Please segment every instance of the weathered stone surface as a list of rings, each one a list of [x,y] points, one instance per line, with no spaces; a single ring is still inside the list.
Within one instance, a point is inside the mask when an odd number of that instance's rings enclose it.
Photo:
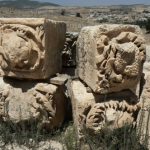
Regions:
[[[142,35],[140,28],[138,26],[126,25],[99,25],[101,26],[84,27],[81,31],[77,41],[78,73],[79,76],[94,92],[103,94],[108,93],[115,92],[127,89],[129,89],[134,92],[135,92],[139,81],[141,76],[143,63],[145,60],[145,42]]]
[[[1,119],[5,122],[9,122],[10,121],[15,124],[18,123],[22,122],[35,120],[38,122],[38,126],[41,127],[45,127],[49,129],[51,129],[55,127],[60,127],[64,120],[65,116],[66,108],[65,109],[66,105],[65,97],[61,88],[57,86],[51,84],[45,83],[30,82],[20,81],[15,80],[15,81],[8,79],[3,80],[3,78],[0,78],[0,115]]]
[[[72,67],[76,66],[76,42],[78,37],[78,33],[76,32],[67,32],[66,35],[66,39],[62,53],[62,65],[65,67]]]
[[[138,128],[138,133],[141,137],[141,142],[143,143],[147,143],[150,150],[150,71],[149,74],[148,73],[145,77],[145,84],[143,88],[143,92],[142,92],[140,100],[142,104],[142,108],[138,116],[138,125],[137,130]]]
[[[116,100],[111,100],[111,101],[103,103],[97,103],[92,106],[91,109],[86,117],[86,127],[90,132],[95,133],[99,133],[102,129],[107,128],[113,129],[120,128],[126,125],[130,125],[134,123],[136,123],[136,119],[139,111],[141,107],[140,103],[133,105],[129,104],[125,101],[121,102],[119,102]]]
[[[1,74],[7,76],[18,78],[40,79],[44,79],[49,77],[61,71],[61,50],[63,47],[65,40],[66,25],[62,22],[58,22],[42,18],[1,18],[0,21],[0,60]]]
[[[141,106],[140,105],[136,96],[132,92],[128,91],[121,92],[113,94],[101,95],[96,94],[92,93],[88,93],[86,87],[79,81],[75,81],[75,80],[71,82],[70,88],[70,92],[73,110],[73,113],[74,121],[76,128],[78,137],[81,142],[85,135],[85,132],[92,134],[96,134],[107,127],[111,129],[120,128],[127,124],[130,125],[136,123],[136,119]]]

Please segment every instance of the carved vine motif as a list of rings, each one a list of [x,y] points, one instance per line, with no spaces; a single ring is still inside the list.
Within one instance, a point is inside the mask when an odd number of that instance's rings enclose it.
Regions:
[[[32,106],[36,111],[35,115],[34,113],[35,118],[37,118],[39,116],[42,122],[41,125],[47,125],[52,126],[52,121],[55,116],[56,112],[56,106],[54,98],[54,90],[51,90],[51,86],[53,85],[49,85],[39,84],[35,87],[35,90],[33,94],[34,98],[35,96],[36,102],[37,103],[32,104]]]
[[[100,36],[97,41],[97,49],[98,55],[96,59],[97,66],[98,72],[98,80],[97,84],[98,84],[96,92],[107,93],[104,91],[114,86],[118,86],[116,85],[121,84],[126,80],[139,78],[139,75],[142,68],[142,64],[145,60],[145,47],[143,38],[131,32],[122,32],[116,37],[111,38],[109,34],[109,33],[104,34]]]
[[[86,129],[95,134],[100,132],[100,131],[106,127],[113,129],[122,127],[127,124],[134,124],[136,121],[137,116],[139,111],[141,107],[140,103],[134,105],[130,105],[125,101],[121,102],[115,101],[111,101],[109,102],[101,103],[97,103],[92,106],[91,107],[90,111],[86,114],[81,115],[80,118],[82,120],[80,123],[82,122],[82,126],[85,126]],[[82,135],[81,132],[80,134]]]
[[[44,31],[43,26],[36,27],[35,29],[32,28],[28,26],[17,24],[2,24],[4,25],[0,25],[0,61],[2,69],[5,70],[19,71],[30,72],[35,71],[39,66],[43,58],[44,54],[44,47],[43,43],[44,37]]]

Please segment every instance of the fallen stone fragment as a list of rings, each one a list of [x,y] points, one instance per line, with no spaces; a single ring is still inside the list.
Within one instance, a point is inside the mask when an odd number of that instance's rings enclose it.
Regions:
[[[50,79],[50,83],[56,85],[64,85],[70,77],[66,74],[61,74],[57,75],[57,76]]]
[[[37,127],[42,128],[52,129],[56,127],[60,127],[62,124],[66,115],[66,99],[61,87],[54,85],[46,83],[42,83],[32,82],[22,81],[7,79],[0,78],[0,116],[1,120],[7,123],[7,122],[11,122],[14,124],[18,124],[22,122],[30,122],[37,121]]]
[[[61,71],[61,66],[62,62],[61,57],[61,50],[63,47],[65,41],[66,25],[65,23],[42,18],[0,18],[0,61],[1,75],[13,77],[17,78],[38,79],[45,79]]]
[[[116,24],[108,25],[104,24],[104,25],[85,27],[80,32],[77,42],[77,56],[78,68],[77,72],[80,78],[96,93],[104,94],[114,92],[116,92],[128,89],[135,93],[136,93],[137,87],[141,77],[143,66],[145,59],[145,41],[143,37],[140,29],[138,26],[128,25],[114,25]]]

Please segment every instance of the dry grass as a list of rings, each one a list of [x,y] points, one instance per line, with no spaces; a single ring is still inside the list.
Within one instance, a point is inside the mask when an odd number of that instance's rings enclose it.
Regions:
[[[61,10],[65,8],[54,7],[50,7],[52,8],[47,9],[31,10],[23,10],[7,8],[0,8],[0,17],[18,18],[42,18],[42,17],[59,21],[64,21],[67,25],[67,30],[70,31],[74,32],[78,32],[80,31],[82,27],[87,26],[93,25],[98,24],[92,20],[90,20],[86,19],[89,11],[91,10],[86,10],[83,14],[83,10],[82,9],[74,8],[73,10],[69,10],[69,12],[65,12],[67,13],[63,16],[61,14]],[[82,18],[78,17],[77,17],[74,15],[78,12],[81,12]]]

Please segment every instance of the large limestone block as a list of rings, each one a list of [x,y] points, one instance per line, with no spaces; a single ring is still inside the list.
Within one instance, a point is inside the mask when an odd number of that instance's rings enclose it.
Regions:
[[[81,30],[77,43],[77,52],[78,72],[77,72],[79,76],[94,92],[103,94],[108,93],[115,92],[127,89],[129,89],[134,92],[136,91],[136,88],[141,76],[143,63],[145,60],[145,42],[142,35],[140,28],[138,26],[128,25],[108,25],[104,24],[104,25],[85,27]]]
[[[62,124],[64,120],[66,111],[66,101],[65,96],[62,90],[61,86],[58,86],[46,83],[29,82],[7,79],[0,78],[0,118],[5,122],[11,122],[15,124],[22,122],[38,121],[37,122],[38,127],[46,127],[47,129],[51,129],[55,127],[60,127]]]
[[[73,110],[73,116],[78,138],[80,142],[84,141],[85,135],[88,134],[99,134],[103,129],[108,128],[112,130],[118,128],[120,128],[128,124],[128,125],[132,125],[136,123],[137,116],[141,106],[137,98],[133,93],[129,91],[125,91],[113,94],[102,95],[98,95],[93,93],[88,93],[86,88],[84,84],[83,84],[79,81],[73,80],[70,84],[70,92]]]
[[[61,71],[61,50],[63,47],[65,40],[66,25],[62,22],[53,21],[48,19],[40,18],[10,18],[12,19],[4,18],[0,18],[0,60],[1,74],[7,76],[18,78],[40,79],[44,79],[49,77]]]

